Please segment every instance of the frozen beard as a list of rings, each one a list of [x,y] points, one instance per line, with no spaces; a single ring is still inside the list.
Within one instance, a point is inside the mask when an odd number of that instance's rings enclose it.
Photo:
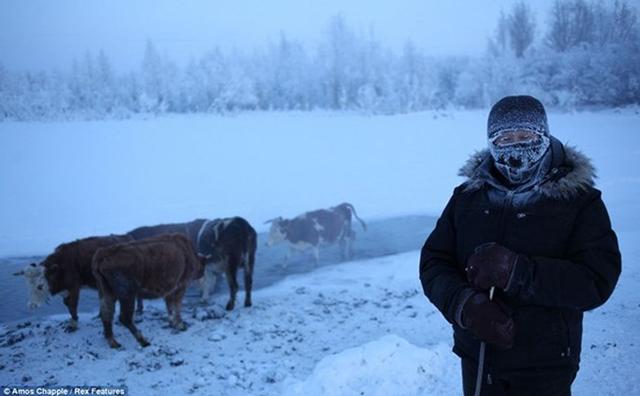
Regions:
[[[507,180],[514,185],[519,185],[528,182],[535,175],[538,170],[540,162],[549,148],[550,144],[549,137],[539,132],[535,132],[535,138],[530,140],[516,142],[505,144],[496,144],[495,142],[502,136],[511,131],[503,131],[492,136],[489,140],[489,148],[496,167]]]

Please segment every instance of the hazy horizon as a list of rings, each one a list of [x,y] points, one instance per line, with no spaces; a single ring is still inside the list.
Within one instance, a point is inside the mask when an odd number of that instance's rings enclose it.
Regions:
[[[338,14],[343,15],[350,28],[362,33],[374,32],[376,38],[386,46],[399,51],[408,39],[428,55],[479,55],[485,51],[488,38],[493,34],[501,8],[508,12],[513,2],[508,0],[492,0],[481,2],[458,0],[444,2],[412,0],[402,0],[389,7],[388,2],[358,0],[347,2],[303,2],[291,0],[275,0],[266,4],[257,0],[244,0],[236,2],[209,2],[197,0],[179,4],[167,1],[140,0],[135,2],[115,1],[85,2],[77,0],[64,0],[53,2],[42,0],[24,2],[11,0],[0,3],[0,64],[11,70],[34,70],[67,69],[75,59],[81,59],[87,51],[104,51],[117,70],[131,70],[139,67],[147,40],[151,40],[159,50],[181,65],[217,47],[228,50],[235,48],[248,51],[278,39],[282,33],[311,47],[322,38],[330,18]],[[543,0],[530,5],[536,16],[539,28],[552,0]]]

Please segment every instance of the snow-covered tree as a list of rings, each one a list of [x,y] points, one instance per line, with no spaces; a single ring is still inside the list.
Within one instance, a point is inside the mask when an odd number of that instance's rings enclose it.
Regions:
[[[141,79],[142,83],[142,91],[140,99],[140,103],[143,111],[157,113],[162,113],[171,110],[176,110],[175,105],[176,94],[174,85],[177,79],[178,71],[174,63],[169,60],[166,56],[161,56],[150,39],[146,44],[142,64],[142,75]]]
[[[504,95],[525,93],[532,94],[552,106],[571,108],[583,106],[621,106],[640,103],[640,35],[637,7],[625,0],[556,0],[546,18],[535,24],[531,10],[520,0],[507,13],[501,12],[485,55],[480,57],[430,57],[409,40],[399,52],[394,52],[377,38],[372,27],[365,33],[354,30],[343,16],[337,15],[329,20],[324,35],[316,45],[305,44],[282,33],[277,39],[249,53],[214,49],[179,67],[166,55],[161,54],[150,39],[146,44],[139,69],[122,73],[115,71],[106,53],[88,51],[71,64],[69,70],[30,72],[11,71],[0,65],[0,119],[34,119],[126,117],[134,113],[197,112],[213,112],[222,113],[252,110],[309,110],[314,109],[355,110],[370,114],[407,112],[452,107],[476,108],[489,106]],[[539,29],[545,39],[536,43],[534,31]]]
[[[525,52],[533,42],[535,29],[535,20],[532,12],[528,5],[522,1],[515,3],[511,12],[507,19],[507,24],[509,35],[509,40],[510,46],[517,58],[522,58]]]
[[[8,72],[2,63],[0,63],[0,120],[9,119],[12,115],[12,109],[10,104],[13,100],[12,95],[10,83],[10,76]]]
[[[584,0],[556,0],[553,5],[550,17],[550,26],[546,38],[547,44],[556,51],[562,52],[581,44],[589,44],[593,43],[595,34],[595,18],[593,5]]]
[[[349,102],[349,83],[354,71],[352,62],[352,55],[355,51],[356,36],[347,25],[345,18],[341,15],[335,15],[330,20],[327,31],[327,41],[322,44],[319,55],[319,59],[323,60],[323,83],[328,104],[329,107],[335,109],[345,109]]]
[[[111,64],[105,53],[101,50],[98,54],[95,63],[95,72],[93,76],[94,83],[93,84],[95,90],[96,100],[96,108],[105,113],[112,113],[116,105],[117,99],[115,89],[115,83],[114,76]]]
[[[270,43],[265,52],[254,55],[259,61],[249,62],[254,81],[260,108],[265,109],[308,109],[311,105],[313,96],[317,94],[311,80],[310,75],[312,68],[307,52],[302,44],[294,40],[287,38],[285,34],[281,33],[279,39],[276,43]]]

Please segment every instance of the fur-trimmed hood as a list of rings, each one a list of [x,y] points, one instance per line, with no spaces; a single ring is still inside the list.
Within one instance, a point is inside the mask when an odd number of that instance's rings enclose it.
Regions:
[[[563,145],[560,141],[552,136],[551,141],[552,159],[551,170],[534,188],[544,196],[554,199],[570,199],[594,186],[596,175],[595,168],[589,158],[575,147]],[[474,191],[479,189],[492,178],[489,171],[493,163],[493,159],[488,149],[484,149],[476,152],[469,158],[459,171],[458,175],[468,178],[464,184],[464,191]]]

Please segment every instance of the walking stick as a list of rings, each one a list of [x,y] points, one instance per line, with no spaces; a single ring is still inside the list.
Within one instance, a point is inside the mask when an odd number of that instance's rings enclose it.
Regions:
[[[485,355],[486,344],[483,340],[480,345],[479,359],[478,366],[476,384],[474,396],[480,396],[481,389]],[[490,302],[493,298],[493,295],[495,290],[495,286],[490,288],[489,296]]]

